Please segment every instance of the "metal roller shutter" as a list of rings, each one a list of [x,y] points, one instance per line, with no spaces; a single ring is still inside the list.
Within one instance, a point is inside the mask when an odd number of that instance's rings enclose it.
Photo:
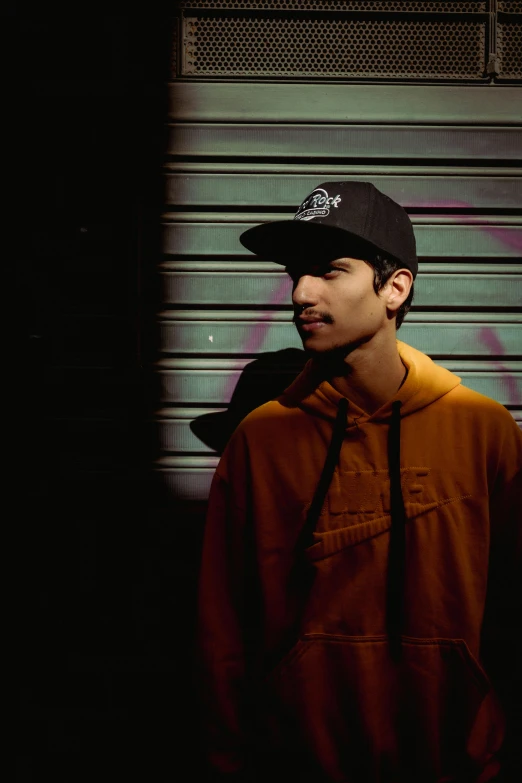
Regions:
[[[244,413],[283,386],[300,367],[301,345],[291,321],[290,284],[278,265],[253,261],[239,243],[239,234],[254,223],[291,216],[303,193],[321,181],[349,178],[369,180],[404,206],[412,217],[421,261],[414,305],[399,336],[458,374],[467,385],[504,403],[522,426],[521,286],[522,258],[522,115],[521,2],[255,2],[181,2],[170,101],[164,200],[162,257],[158,270],[161,298],[158,310],[159,355],[155,366],[160,396],[155,423],[161,453],[155,467],[169,491],[182,500],[204,502],[224,438],[213,438],[212,424],[227,407],[242,380],[250,372],[250,400],[243,400]]]

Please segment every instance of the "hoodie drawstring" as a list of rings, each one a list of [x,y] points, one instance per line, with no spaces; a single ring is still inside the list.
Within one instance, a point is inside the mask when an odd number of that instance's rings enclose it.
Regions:
[[[388,454],[390,485],[390,507],[391,521],[387,579],[386,605],[386,627],[392,660],[398,661],[401,655],[401,635],[403,626],[404,604],[404,583],[406,548],[405,532],[406,516],[401,481],[400,444],[401,416],[401,401],[393,401],[388,443]],[[319,481],[296,545],[296,551],[302,554],[314,541],[313,534],[331,482],[339,456],[344,438],[347,420],[348,402],[347,398],[340,398],[338,409],[327,454]]]
[[[392,406],[392,414],[389,431],[388,452],[390,483],[390,506],[391,520],[387,583],[387,600],[386,623],[391,655],[393,660],[397,661],[401,654],[401,634],[403,625],[404,605],[404,582],[406,547],[405,532],[406,516],[401,484],[400,450],[401,406],[401,401],[393,401]]]
[[[340,398],[338,408],[331,439],[321,475],[296,546],[297,550],[302,552],[313,543],[313,534],[332,479],[339,456],[345,433],[347,421],[348,399]]]
[[[293,646],[298,638],[302,615],[312,588],[315,575],[315,570],[312,566],[306,554],[306,549],[314,543],[313,534],[332,479],[341,449],[345,434],[347,422],[348,400],[342,397],[339,402],[331,439],[319,481],[303,525],[295,546],[295,559],[292,572],[289,580],[289,593],[298,596],[298,606],[293,624],[277,649],[265,662],[266,670],[270,671],[273,667]]]

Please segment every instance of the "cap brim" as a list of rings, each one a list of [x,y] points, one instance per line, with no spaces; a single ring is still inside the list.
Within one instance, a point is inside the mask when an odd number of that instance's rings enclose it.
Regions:
[[[366,248],[379,253],[379,248],[343,228],[300,220],[286,220],[261,224],[253,227],[241,234],[240,239],[243,246],[263,259],[286,265],[288,262],[310,259],[326,259],[334,257],[355,257]]]

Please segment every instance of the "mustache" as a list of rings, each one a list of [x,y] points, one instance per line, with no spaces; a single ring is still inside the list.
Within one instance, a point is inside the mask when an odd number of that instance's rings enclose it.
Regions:
[[[305,316],[316,318],[321,320],[328,324],[334,324],[334,319],[329,313],[312,310],[305,309],[303,310],[294,310],[292,321],[298,327],[301,325],[299,319],[300,316],[307,315]]]

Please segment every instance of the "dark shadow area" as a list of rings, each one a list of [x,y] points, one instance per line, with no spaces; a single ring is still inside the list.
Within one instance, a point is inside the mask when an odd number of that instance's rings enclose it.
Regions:
[[[177,521],[155,513],[162,499],[152,497],[144,456],[144,434],[151,404],[146,370],[150,349],[148,329],[150,278],[158,257],[166,110],[166,85],[169,78],[172,37],[171,9],[156,3],[154,10],[114,15],[93,10],[37,17],[12,11],[11,23],[20,71],[16,83],[21,157],[17,160],[24,227],[16,246],[16,384],[21,414],[15,463],[18,469],[16,521],[16,631],[21,720],[17,756],[17,781],[28,782],[147,781],[177,781],[194,737],[193,699],[186,672],[191,663],[185,630],[192,621],[192,605],[183,605],[186,550],[179,547]]]
[[[300,372],[309,358],[305,351],[293,348],[262,354],[245,367],[238,381],[226,410],[202,415],[191,422],[191,430],[204,444],[221,454],[232,433],[244,417],[257,407],[281,394]]]

